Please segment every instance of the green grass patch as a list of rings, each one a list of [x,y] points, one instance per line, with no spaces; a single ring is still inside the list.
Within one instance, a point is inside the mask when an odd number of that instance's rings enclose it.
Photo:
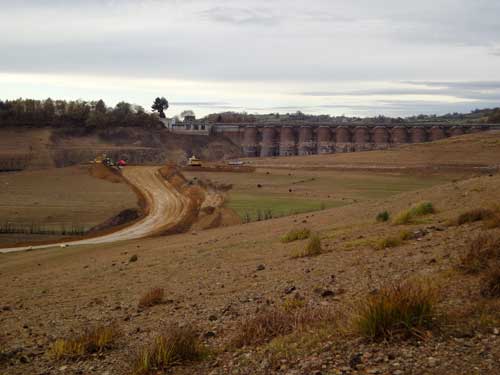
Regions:
[[[245,221],[256,221],[302,213],[317,211],[324,209],[343,206],[348,202],[326,201],[302,198],[298,198],[276,194],[261,194],[237,193],[230,193],[228,201],[225,206],[232,209]]]

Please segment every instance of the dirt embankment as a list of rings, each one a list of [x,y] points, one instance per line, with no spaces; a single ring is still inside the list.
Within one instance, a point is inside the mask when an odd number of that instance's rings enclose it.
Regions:
[[[240,157],[240,148],[228,139],[220,136],[194,136],[173,134],[164,129],[117,128],[88,131],[71,128],[51,129],[53,128],[35,129],[27,127],[20,128],[0,129],[0,170],[46,169],[54,167],[65,167],[88,162],[105,153],[113,159],[126,159],[130,164],[141,165],[159,165],[171,160],[179,163],[186,162],[188,158],[194,154],[198,155],[205,160],[219,160],[225,157]]]
[[[188,199],[187,213],[175,226],[168,229],[164,234],[182,233],[191,229],[198,230],[211,229],[216,227],[233,225],[242,223],[239,217],[233,210],[222,207],[225,200],[225,192],[232,187],[224,185],[219,186],[204,180],[187,180],[178,168],[172,164],[168,164],[160,169],[160,174],[184,196]]]

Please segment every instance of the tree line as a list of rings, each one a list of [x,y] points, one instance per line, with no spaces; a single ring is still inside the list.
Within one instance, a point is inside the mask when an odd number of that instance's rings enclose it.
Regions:
[[[93,101],[77,101],[53,100],[49,98],[45,100],[23,99],[0,101],[0,127],[15,126],[44,127],[78,127],[83,129],[92,130],[116,127],[130,127],[153,128],[160,126],[157,115],[148,113],[140,106],[121,101],[113,107],[108,107],[103,100]]]

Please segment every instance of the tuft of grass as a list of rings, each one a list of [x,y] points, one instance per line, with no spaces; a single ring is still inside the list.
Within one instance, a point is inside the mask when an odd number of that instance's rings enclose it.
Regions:
[[[296,258],[309,257],[316,256],[321,254],[323,250],[322,249],[321,241],[320,236],[316,234],[309,236],[309,240],[305,248],[298,252],[294,254],[295,259]]]
[[[139,351],[132,365],[134,375],[143,375],[153,373],[161,372],[175,365],[183,363],[187,361],[194,361],[202,359],[205,353],[205,350],[200,341],[196,330],[190,326],[186,326],[180,327],[172,325],[165,330],[165,332],[157,336],[151,345],[145,347]]]
[[[394,224],[399,225],[408,224],[414,222],[415,218],[435,213],[435,208],[431,202],[422,202],[416,205],[415,205],[409,209],[402,212],[398,214],[394,220]]]
[[[141,298],[138,304],[139,309],[140,308],[144,308],[149,307],[163,303],[164,293],[164,289],[162,288],[152,288]]]
[[[388,211],[386,210],[377,214],[376,219],[377,222],[385,222],[389,221],[390,217],[390,215]]]
[[[497,263],[490,267],[485,275],[481,281],[481,289],[480,291],[482,296],[488,298],[500,298],[500,263]]]
[[[289,298],[284,301],[282,305],[282,309],[286,312],[290,312],[299,309],[304,308],[306,304],[304,300],[303,299],[295,298]]]
[[[99,353],[111,348],[113,344],[120,334],[120,332],[115,325],[110,325],[108,326],[99,326],[88,329],[82,334],[73,338],[57,339],[51,346],[49,350],[49,355],[56,360],[67,359],[77,359],[93,353]]]
[[[476,273],[486,269],[487,269],[491,261],[500,261],[500,235],[491,233],[483,233],[470,240],[468,251],[460,260],[460,268],[467,273]]]
[[[332,323],[337,320],[337,316],[332,310],[325,307],[315,307],[305,306],[286,310],[282,308],[270,307],[262,310],[252,317],[246,318],[239,323],[235,334],[230,341],[230,346],[234,348],[240,348],[246,346],[257,346],[269,342],[274,338],[290,334],[297,331],[327,323]]]
[[[377,242],[375,246],[376,248],[381,250],[383,249],[397,247],[399,246],[405,241],[413,238],[413,234],[410,231],[402,230],[395,236],[390,236],[382,239]]]
[[[304,229],[299,229],[291,230],[285,235],[281,238],[281,242],[283,243],[287,243],[292,242],[298,240],[303,240],[309,238],[311,234],[310,230],[306,228],[302,228]]]
[[[395,337],[402,337],[417,336],[421,335],[422,330],[430,328],[433,322],[435,306],[437,298],[437,294],[435,290],[422,282],[415,281],[392,285],[383,289],[375,295],[371,295],[360,307],[359,314],[355,321],[355,325],[358,332],[363,336],[373,340],[388,339]]]
[[[480,221],[491,218],[494,214],[493,210],[483,208],[479,208],[477,209],[473,209],[465,212],[461,214],[457,217],[455,221],[456,225],[461,225],[478,221]]]

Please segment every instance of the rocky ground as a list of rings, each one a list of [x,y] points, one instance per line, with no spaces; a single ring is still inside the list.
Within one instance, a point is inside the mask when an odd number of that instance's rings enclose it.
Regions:
[[[481,298],[478,284],[481,276],[464,274],[456,267],[470,240],[485,230],[480,222],[458,226],[447,226],[448,221],[467,209],[492,206],[500,195],[500,175],[485,175],[424,190],[406,193],[384,200],[361,203],[335,209],[232,227],[111,244],[41,250],[0,256],[0,281],[4,287],[0,296],[1,374],[130,374],[131,360],[137,351],[169,323],[194,324],[211,353],[205,360],[174,367],[167,373],[191,374],[497,374],[500,357],[500,304],[498,299]],[[413,278],[421,277],[431,280],[440,290],[436,327],[419,338],[374,343],[362,338],[350,329],[349,323],[360,301],[389,282]],[[232,349],[227,345],[238,329],[239,322],[267,306],[279,306],[291,298],[301,299],[310,306],[330,308],[338,313],[338,323],[297,331],[263,345]],[[46,353],[57,338],[75,335],[87,326],[115,322],[122,334],[110,350],[76,360],[56,361]],[[429,199],[436,207],[437,213],[415,224],[400,226],[375,222],[375,215],[383,209],[394,215],[414,203]],[[320,233],[324,253],[315,257],[297,259],[292,256],[305,242],[280,243],[280,237],[293,227],[307,227]],[[398,232],[402,227],[419,235],[395,248],[380,250],[373,249],[373,241]],[[165,289],[165,303],[148,308],[138,308],[138,300],[153,286]],[[130,261],[132,255],[137,255],[137,261]]]

